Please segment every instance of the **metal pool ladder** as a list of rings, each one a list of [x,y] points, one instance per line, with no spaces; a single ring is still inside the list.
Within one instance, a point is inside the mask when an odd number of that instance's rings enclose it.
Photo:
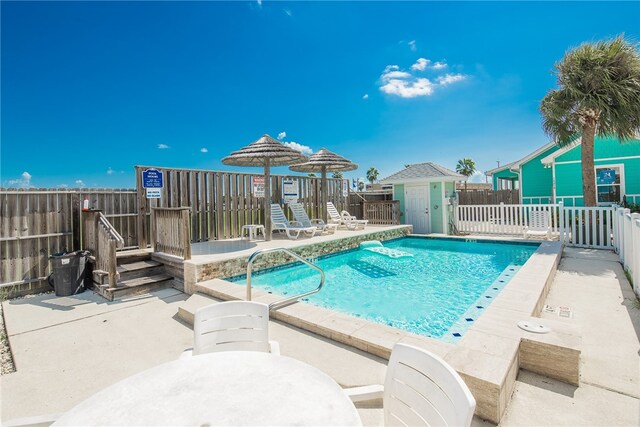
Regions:
[[[252,286],[251,284],[253,263],[257,257],[264,254],[278,252],[283,252],[313,269],[317,270],[320,274],[320,282],[317,288],[307,292],[297,295],[269,304],[269,310],[276,310],[291,304],[297,301],[301,298],[317,293],[321,290],[324,285],[325,277],[324,271],[318,266],[310,262],[306,259],[285,248],[272,248],[270,249],[264,249],[256,251],[249,257],[247,266],[246,293],[246,300],[251,301]]]

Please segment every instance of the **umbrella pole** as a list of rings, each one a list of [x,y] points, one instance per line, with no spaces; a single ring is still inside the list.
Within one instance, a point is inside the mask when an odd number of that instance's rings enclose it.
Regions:
[[[327,212],[328,186],[327,183],[327,170],[326,166],[323,166],[321,171],[322,175],[321,174],[322,180],[321,179],[322,191],[322,218],[326,225],[328,221]]]
[[[265,182],[265,198],[264,196],[265,204],[265,240],[270,242],[272,233],[271,210],[271,194],[270,171],[270,160],[268,157],[265,162],[264,168]]]

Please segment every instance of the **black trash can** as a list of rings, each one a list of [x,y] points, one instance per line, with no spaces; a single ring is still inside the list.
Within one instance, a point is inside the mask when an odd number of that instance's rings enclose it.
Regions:
[[[85,289],[84,284],[87,254],[84,250],[63,254],[55,254],[50,257],[52,265],[52,273],[49,277],[49,282],[54,288],[55,296],[68,296],[84,292]]]

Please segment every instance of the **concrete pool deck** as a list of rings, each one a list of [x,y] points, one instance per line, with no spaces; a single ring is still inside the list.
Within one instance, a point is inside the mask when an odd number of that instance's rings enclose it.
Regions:
[[[74,297],[58,298],[51,294],[3,302],[7,329],[17,371],[0,378],[1,420],[66,411],[90,395],[119,380],[177,357],[183,349],[192,346],[192,330],[175,319],[175,312],[188,296],[170,288],[126,301],[107,302],[89,291]],[[561,318],[555,313],[543,312],[541,316],[580,326],[583,331],[583,349],[580,388],[523,370],[519,371],[509,406],[499,425],[638,425],[640,421],[639,364],[640,310],[633,308],[634,295],[618,263],[609,251],[566,249],[545,304],[555,307],[568,306],[571,310],[572,318]],[[358,350],[273,320],[270,325],[271,337],[280,342],[282,354],[300,359],[323,370],[344,386],[362,385],[381,382],[384,376],[386,361]],[[359,411],[365,425],[382,425],[382,410],[378,407],[362,407]],[[474,425],[493,425],[474,418]]]

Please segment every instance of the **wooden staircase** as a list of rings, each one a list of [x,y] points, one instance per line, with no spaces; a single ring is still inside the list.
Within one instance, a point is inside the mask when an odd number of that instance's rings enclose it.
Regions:
[[[109,284],[108,276],[105,272],[97,270],[93,272],[93,290],[110,301],[119,300],[124,298],[146,293],[153,290],[167,288],[172,286],[174,278],[165,273],[164,265],[160,262],[152,260],[150,251],[140,250],[119,252],[117,255],[117,266],[118,278],[117,287],[110,287]]]

